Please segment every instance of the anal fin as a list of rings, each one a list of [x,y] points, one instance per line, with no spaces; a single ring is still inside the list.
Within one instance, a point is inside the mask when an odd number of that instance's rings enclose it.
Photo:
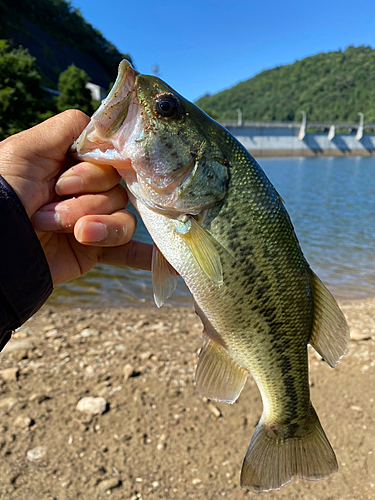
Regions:
[[[335,367],[347,350],[350,338],[350,333],[346,320],[335,299],[317,276],[313,273],[314,322],[312,334],[309,343],[322,357],[331,367]]]
[[[198,390],[201,395],[215,401],[229,403],[234,403],[243,389],[247,378],[248,372],[236,363],[227,353],[223,347],[209,337],[205,335],[202,349],[199,356],[199,360],[196,372],[196,385]]]

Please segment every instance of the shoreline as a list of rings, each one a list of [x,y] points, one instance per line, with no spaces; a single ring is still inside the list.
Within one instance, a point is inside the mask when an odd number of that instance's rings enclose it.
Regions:
[[[52,314],[63,318],[74,312],[80,312],[94,315],[102,313],[114,317],[119,314],[133,318],[138,314],[142,318],[146,318],[152,321],[159,316],[171,315],[171,319],[180,314],[193,314],[197,319],[199,324],[202,324],[196,315],[193,303],[175,304],[166,303],[161,308],[157,308],[154,303],[125,303],[121,306],[115,305],[101,305],[77,304],[73,307],[66,304],[55,305],[47,302],[41,309],[42,314],[46,310],[50,310]],[[339,299],[335,298],[339,306],[343,312],[349,324],[351,340],[360,340],[372,338],[375,340],[375,295],[362,299]]]
[[[355,150],[351,151],[343,150],[330,150],[330,149],[319,151],[300,149],[292,150],[294,149],[268,149],[262,150],[248,149],[248,152],[255,158],[295,158],[299,157],[304,158],[330,158],[328,157],[337,158],[362,157],[375,157],[375,150]]]
[[[145,309],[158,309],[154,302],[150,300],[129,302],[124,301],[122,304],[114,304],[110,302],[103,304],[99,303],[99,298],[90,303],[87,301],[80,302],[78,297],[72,294],[72,301],[74,297],[74,304],[62,303],[58,303],[58,299],[54,297],[50,297],[42,307],[51,307],[55,309],[75,309],[79,308],[84,309],[116,309],[120,310],[128,308]],[[354,303],[370,302],[375,301],[375,293],[361,298],[351,297],[353,298],[347,298],[339,297],[330,291],[340,306],[343,305]],[[166,302],[160,309],[170,308],[168,309],[181,308],[194,308],[193,300],[189,302],[174,303]]]

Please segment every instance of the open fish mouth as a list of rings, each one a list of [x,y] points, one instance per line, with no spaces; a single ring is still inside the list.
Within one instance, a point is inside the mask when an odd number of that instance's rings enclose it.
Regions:
[[[116,80],[110,92],[93,115],[88,125],[71,147],[70,152],[75,156],[81,159],[96,160],[102,163],[112,163],[123,160],[121,153],[126,140],[123,130],[132,127],[124,127],[125,122],[131,121],[136,117],[138,105],[135,98],[135,84],[136,78],[139,74],[131,65],[128,61],[124,60],[120,63]]]

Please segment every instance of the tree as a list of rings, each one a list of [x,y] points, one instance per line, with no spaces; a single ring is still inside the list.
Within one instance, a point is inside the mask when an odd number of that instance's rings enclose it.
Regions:
[[[84,70],[78,68],[73,64],[60,74],[58,84],[58,88],[60,95],[56,97],[56,105],[59,112],[63,111],[70,108],[79,109],[89,115],[93,114],[93,109],[91,101],[91,94],[90,90],[86,88],[86,84],[90,81],[90,79]]]
[[[2,140],[8,136],[30,127],[34,125],[40,121],[40,112],[44,110],[44,95],[41,85],[41,76],[40,71],[35,62],[35,58],[30,55],[29,51],[21,46],[15,49],[8,40],[0,40],[0,139]]]

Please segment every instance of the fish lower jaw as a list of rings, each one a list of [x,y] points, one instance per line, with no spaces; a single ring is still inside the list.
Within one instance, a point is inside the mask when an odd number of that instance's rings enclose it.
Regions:
[[[108,164],[113,166],[118,169],[124,169],[131,168],[131,162],[129,158],[125,158],[113,149],[96,148],[86,152],[77,153],[77,157],[82,160],[100,164]]]

